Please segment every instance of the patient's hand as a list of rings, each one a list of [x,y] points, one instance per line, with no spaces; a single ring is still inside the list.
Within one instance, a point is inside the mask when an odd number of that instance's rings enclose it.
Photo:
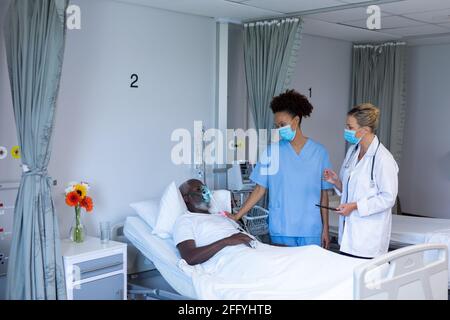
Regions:
[[[248,246],[250,246],[250,242],[254,240],[247,235],[243,233],[236,233],[229,237],[224,239],[225,240],[227,245],[229,246],[233,246],[241,244],[245,244]]]

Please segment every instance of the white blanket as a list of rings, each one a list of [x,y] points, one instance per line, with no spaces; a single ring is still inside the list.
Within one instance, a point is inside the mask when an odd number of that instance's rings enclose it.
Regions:
[[[228,248],[218,254],[209,261],[207,265],[190,266],[182,259],[178,266],[192,278],[197,295],[201,299],[253,300],[266,299],[353,299],[353,271],[355,266],[367,262],[364,260],[351,258],[327,251],[317,246],[295,247],[276,247],[258,243],[257,249],[253,249],[242,245]]]

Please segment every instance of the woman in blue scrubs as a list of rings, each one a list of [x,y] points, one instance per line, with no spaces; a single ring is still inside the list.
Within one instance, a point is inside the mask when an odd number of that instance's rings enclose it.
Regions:
[[[271,107],[274,114],[275,127],[279,130],[280,141],[268,147],[261,160],[255,167],[250,178],[257,186],[237,214],[231,218],[238,220],[253,208],[269,189],[269,230],[272,243],[278,245],[292,246],[317,245],[329,248],[328,215],[328,210],[317,208],[316,203],[328,207],[328,195],[326,190],[332,189],[332,185],[322,179],[322,174],[325,169],[331,166],[328,153],[322,145],[310,138],[304,136],[301,127],[302,119],[311,115],[313,107],[305,96],[293,90],[289,90],[272,100]],[[278,170],[266,170],[271,159],[278,159]],[[279,158],[272,157],[273,153],[279,151]]]

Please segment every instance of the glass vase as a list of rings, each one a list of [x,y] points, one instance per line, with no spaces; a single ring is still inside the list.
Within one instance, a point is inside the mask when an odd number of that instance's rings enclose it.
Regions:
[[[81,209],[78,205],[75,208],[75,219],[73,224],[70,230],[70,238],[73,242],[77,243],[81,243],[84,241],[85,237],[86,229],[81,220]]]

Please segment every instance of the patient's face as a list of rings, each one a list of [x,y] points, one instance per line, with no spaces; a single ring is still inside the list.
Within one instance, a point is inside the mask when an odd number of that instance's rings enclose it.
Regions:
[[[208,196],[209,190],[200,180],[195,180],[189,183],[189,191],[187,196],[188,200],[187,203],[189,211],[194,211],[200,213],[209,213],[210,205],[210,200]]]

